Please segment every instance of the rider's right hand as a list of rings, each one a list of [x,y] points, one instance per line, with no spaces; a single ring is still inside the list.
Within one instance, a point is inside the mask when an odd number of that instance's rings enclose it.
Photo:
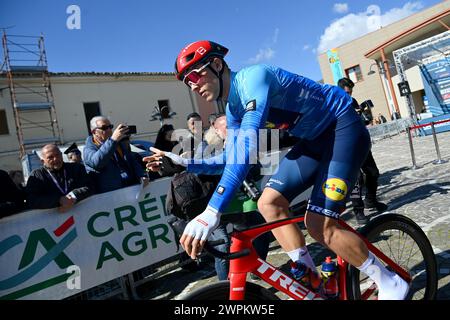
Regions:
[[[221,214],[211,207],[208,206],[203,213],[197,216],[188,223],[180,239],[180,243],[185,251],[192,259],[196,259],[201,252],[206,241],[206,240],[219,224]]]

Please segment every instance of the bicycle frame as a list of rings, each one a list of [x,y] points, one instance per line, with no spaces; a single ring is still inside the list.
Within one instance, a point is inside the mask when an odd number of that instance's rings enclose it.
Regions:
[[[241,256],[230,260],[230,270],[229,274],[230,286],[230,300],[244,300],[245,294],[245,288],[247,273],[250,272],[258,276],[264,281],[295,300],[322,300],[326,298],[302,285],[291,277],[285,274],[269,263],[258,256],[252,244],[252,240],[260,235],[273,229],[285,225],[304,221],[304,216],[285,219],[264,224],[247,229],[243,231],[234,231],[231,236],[231,244],[230,253]],[[383,261],[408,283],[412,280],[408,272],[395,263],[349,225],[340,219],[339,224],[344,228],[358,235],[366,244],[371,252],[381,260]],[[339,292],[339,300],[347,300],[347,273],[348,263],[338,256],[337,259]],[[361,294],[361,298],[366,301],[376,289],[375,283]],[[248,254],[239,255],[240,252],[248,252]]]

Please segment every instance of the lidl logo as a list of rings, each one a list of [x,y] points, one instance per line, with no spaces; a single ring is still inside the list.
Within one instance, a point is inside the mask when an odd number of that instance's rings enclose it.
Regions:
[[[322,187],[322,190],[326,197],[334,201],[340,201],[344,199],[346,195],[348,190],[347,185],[342,179],[336,178],[330,178],[325,181],[325,182]]]
[[[276,129],[287,130],[289,128],[289,124],[288,123],[284,123],[276,124],[275,123],[266,121],[265,128],[268,129]]]

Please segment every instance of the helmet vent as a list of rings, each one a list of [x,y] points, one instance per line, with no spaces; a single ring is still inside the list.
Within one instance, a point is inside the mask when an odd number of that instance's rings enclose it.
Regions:
[[[187,63],[193,59],[195,55],[195,53],[196,52],[192,53],[186,56],[185,59],[185,63]]]

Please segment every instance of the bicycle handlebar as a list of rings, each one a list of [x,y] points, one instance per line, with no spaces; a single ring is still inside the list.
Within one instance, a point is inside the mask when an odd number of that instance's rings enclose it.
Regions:
[[[213,247],[226,243],[225,242],[222,238],[221,240],[207,241],[204,246],[204,250],[209,254],[213,255],[215,257],[226,260],[231,260],[239,258],[246,256],[250,254],[250,250],[249,249],[245,249],[239,252],[231,253],[226,253],[219,251]]]
[[[253,182],[246,180],[244,180],[242,184],[245,190],[249,196],[253,201],[257,201],[259,198],[261,194],[259,190],[259,189],[254,186]]]

